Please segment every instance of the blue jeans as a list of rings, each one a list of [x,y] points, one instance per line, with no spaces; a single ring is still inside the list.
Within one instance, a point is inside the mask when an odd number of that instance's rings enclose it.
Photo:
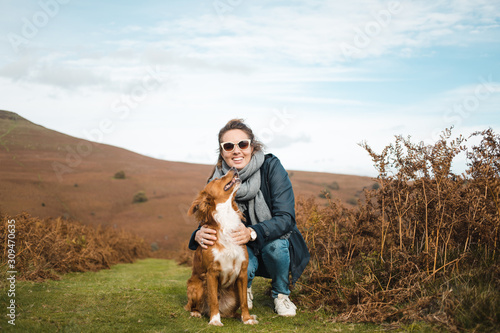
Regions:
[[[289,284],[289,270],[290,264],[289,241],[288,239],[276,239],[263,247],[259,256],[255,256],[253,250],[247,246],[249,259],[248,270],[248,287],[250,287],[255,276],[261,276],[267,278],[271,278],[272,294],[272,298],[277,298],[279,294],[290,295]]]

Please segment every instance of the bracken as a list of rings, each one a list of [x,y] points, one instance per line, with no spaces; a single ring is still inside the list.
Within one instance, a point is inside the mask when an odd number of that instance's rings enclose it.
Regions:
[[[297,223],[307,242],[311,253],[311,262],[298,285],[301,305],[315,308],[325,308],[335,314],[335,321],[390,323],[405,323],[422,320],[440,325],[450,331],[467,330],[491,331],[500,326],[500,262],[498,258],[498,243],[500,220],[500,137],[490,129],[472,134],[471,137],[481,137],[481,143],[468,151],[464,144],[468,141],[461,136],[451,141],[451,130],[447,129],[434,145],[414,144],[407,138],[399,136],[378,155],[365,143],[361,144],[371,156],[379,174],[377,181],[380,186],[365,190],[364,200],[359,200],[356,208],[347,208],[338,202],[331,201],[327,208],[320,208],[312,198],[297,200]],[[453,174],[452,161],[462,152],[466,153],[469,167],[464,174]],[[482,295],[477,300],[478,311],[471,313],[458,306],[463,295],[473,304],[475,294]],[[469,288],[475,288],[479,280],[484,292],[471,293]],[[467,295],[461,294],[461,290],[468,290]]]
[[[15,268],[19,279],[40,281],[46,279],[59,279],[59,274],[70,272],[94,271],[106,268],[118,263],[129,263],[139,258],[149,257],[149,247],[143,239],[131,233],[111,228],[96,227],[96,228],[60,218],[52,219],[40,219],[24,213],[11,217],[0,214],[0,249],[3,255],[0,264],[1,271],[6,272],[8,247],[7,235],[9,220],[15,220],[15,244],[14,249],[16,253]]]

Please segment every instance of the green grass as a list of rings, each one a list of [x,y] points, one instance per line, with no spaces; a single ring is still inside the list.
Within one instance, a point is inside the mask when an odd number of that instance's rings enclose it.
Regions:
[[[269,285],[268,280],[257,278],[254,282],[254,308],[250,313],[258,315],[259,325],[248,326],[235,319],[223,318],[224,328],[208,326],[208,318],[193,318],[182,308],[186,303],[186,282],[191,273],[190,267],[178,266],[173,260],[147,259],[131,264],[120,264],[99,272],[71,273],[66,275],[59,281],[34,282],[17,281],[16,290],[17,317],[15,326],[8,324],[6,314],[7,295],[4,291],[1,296],[3,313],[0,325],[0,331],[11,332],[223,332],[370,332],[383,330],[381,326],[365,324],[345,324],[333,323],[324,312],[312,312],[299,308],[296,317],[288,318],[278,317],[273,310],[273,303],[269,296],[264,295]]]

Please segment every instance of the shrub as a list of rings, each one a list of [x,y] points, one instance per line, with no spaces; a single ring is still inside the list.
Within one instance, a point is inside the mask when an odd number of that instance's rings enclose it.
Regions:
[[[115,179],[124,179],[126,178],[125,173],[123,170],[119,170],[121,171],[116,172],[114,176]]]
[[[7,232],[9,221],[15,220],[15,240],[16,262],[15,267],[19,278],[29,280],[60,279],[58,274],[70,272],[94,271],[107,268],[116,263],[129,263],[138,258],[144,258],[150,255],[149,248],[143,239],[134,234],[112,228],[96,227],[96,228],[60,218],[39,219],[24,213],[14,217],[0,216],[0,251],[4,254],[8,252]],[[7,255],[3,255],[0,262],[0,267],[5,273],[7,262]]]
[[[330,189],[335,190],[339,190],[340,188],[339,184],[335,181],[326,186]]]
[[[133,203],[139,203],[148,201],[148,199],[144,191],[140,191],[136,193],[133,198]]]
[[[326,188],[322,190],[318,196],[321,198],[326,199],[332,198],[331,197],[331,192]]]
[[[347,202],[349,204],[354,206],[357,205],[358,200],[356,198],[352,197],[348,199]]]
[[[450,141],[451,131],[446,129],[439,141],[432,145],[414,144],[408,139],[398,136],[395,143],[386,147],[378,155],[367,144],[362,144],[372,158],[379,173],[377,180],[379,187],[365,190],[365,200],[360,200],[355,208],[348,208],[336,201],[330,201],[329,207],[320,209],[313,199],[297,201],[296,220],[311,252],[311,261],[303,275],[305,282],[298,284],[301,304],[314,309],[323,308],[337,314],[336,320],[355,322],[409,322],[423,320],[445,326],[449,332],[467,329],[492,331],[500,325],[499,311],[500,265],[498,250],[500,223],[500,137],[489,130],[475,133],[471,136],[482,136],[481,143],[467,151],[468,169],[463,175],[454,174],[451,168],[452,160],[460,153],[466,151],[463,136]],[[459,307],[460,299],[466,302]]]

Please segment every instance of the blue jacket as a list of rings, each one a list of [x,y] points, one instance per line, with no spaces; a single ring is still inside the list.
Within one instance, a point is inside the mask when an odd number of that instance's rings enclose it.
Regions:
[[[288,174],[277,157],[271,154],[266,154],[264,163],[261,167],[261,191],[272,214],[272,218],[268,220],[252,225],[250,218],[246,212],[244,212],[248,226],[253,228],[257,232],[257,237],[256,241],[246,244],[251,247],[256,255],[260,254],[260,249],[268,242],[276,239],[290,233],[289,238],[290,262],[290,270],[292,277],[291,283],[294,285],[303,272],[310,259],[310,255],[306,244],[301,234],[296,225],[295,216],[295,203],[293,189]],[[198,244],[194,239],[197,229],[192,235],[189,245],[190,250],[196,250]]]

